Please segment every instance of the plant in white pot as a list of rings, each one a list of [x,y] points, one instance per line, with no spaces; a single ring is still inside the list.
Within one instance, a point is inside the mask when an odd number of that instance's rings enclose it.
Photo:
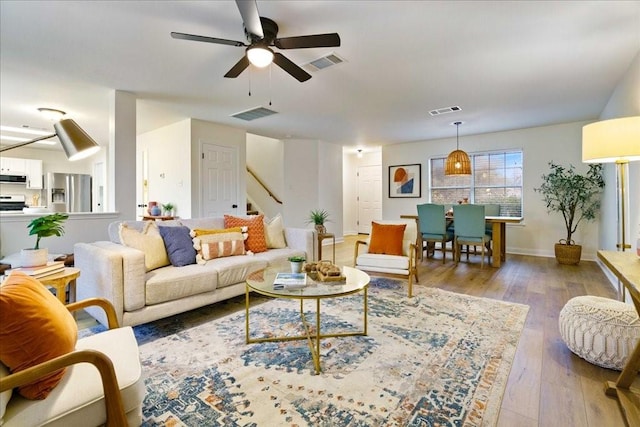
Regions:
[[[568,169],[549,161],[551,173],[542,175],[543,184],[534,190],[542,194],[548,212],[560,212],[563,216],[567,233],[565,239],[560,239],[559,243],[555,244],[555,254],[557,261],[561,264],[579,264],[582,246],[577,244],[571,239],[582,219],[589,221],[595,219],[600,207],[600,194],[605,185],[603,177],[601,164],[590,164],[587,173],[583,175],[577,173],[571,164]]]
[[[302,271],[303,264],[306,260],[305,257],[301,256],[293,256],[288,258],[290,262],[291,266],[291,272],[294,273],[301,273]]]
[[[68,219],[68,215],[63,213],[56,213],[33,219],[28,225],[29,231],[29,235],[37,235],[35,247],[21,250],[21,265],[24,267],[29,267],[45,265],[48,259],[48,252],[47,248],[40,249],[40,240],[45,237],[58,236],[62,236],[64,233],[63,223]]]

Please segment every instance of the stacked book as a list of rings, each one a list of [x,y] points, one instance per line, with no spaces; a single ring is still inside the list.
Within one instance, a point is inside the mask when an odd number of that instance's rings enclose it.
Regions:
[[[307,273],[278,273],[275,279],[273,284],[274,290],[285,290],[305,288],[307,280]]]
[[[55,274],[63,271],[65,267],[63,261],[51,261],[46,264],[41,266],[29,267],[22,267],[14,268],[6,272],[7,275],[14,271],[19,271],[24,273],[36,279]]]

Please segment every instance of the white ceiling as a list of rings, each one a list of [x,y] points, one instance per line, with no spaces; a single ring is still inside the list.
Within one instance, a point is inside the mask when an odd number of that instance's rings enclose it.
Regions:
[[[138,97],[138,134],[189,117],[240,127],[252,133],[277,138],[306,138],[353,146],[379,145],[454,136],[453,121],[464,121],[459,134],[474,134],[598,118],[616,85],[640,50],[640,1],[276,1],[258,0],[259,13],[278,22],[280,37],[337,32],[343,41],[340,47],[280,51],[300,66],[333,51],[347,62],[312,74],[314,78],[302,84],[279,68],[245,71],[236,80],[222,77],[243,55],[243,48],[172,39],[169,32],[174,31],[244,41],[242,21],[235,2],[229,1],[0,1],[0,122],[4,125],[52,129],[51,124],[38,117],[37,107],[51,107],[64,110],[101,144],[108,144],[109,94],[113,89],[130,91]],[[229,115],[258,106],[268,107],[280,113],[247,123]],[[463,111],[431,118],[429,110],[459,105]]]

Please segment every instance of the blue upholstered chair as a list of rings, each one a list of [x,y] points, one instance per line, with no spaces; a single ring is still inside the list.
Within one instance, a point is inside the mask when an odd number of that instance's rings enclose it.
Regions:
[[[417,206],[419,225],[419,230],[421,234],[423,243],[434,245],[434,255],[435,253],[435,243],[438,242],[441,244],[442,254],[442,262],[445,263],[446,257],[446,242],[453,241],[453,233],[447,230],[444,205],[436,204],[421,204]]]
[[[484,204],[485,210],[485,216],[500,216],[500,205],[498,204]],[[492,237],[493,229],[493,228],[492,224],[486,224],[485,226],[486,234]]]
[[[481,263],[481,268],[483,267],[485,251],[489,245],[491,240],[490,236],[486,234],[485,225],[485,209],[484,205],[466,204],[454,206],[454,225],[455,229],[454,234],[454,253],[456,264],[460,261],[461,245],[477,246],[481,246],[482,250],[481,254],[482,258]],[[490,263],[491,252],[487,251]],[[467,260],[468,258],[468,250],[467,252]]]

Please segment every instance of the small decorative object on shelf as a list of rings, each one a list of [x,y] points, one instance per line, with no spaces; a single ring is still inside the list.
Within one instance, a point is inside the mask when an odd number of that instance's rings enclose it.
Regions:
[[[150,212],[152,216],[160,216],[161,214],[161,209],[159,206],[155,205],[154,206],[150,208]]]
[[[165,203],[167,204],[162,204],[163,214],[163,215],[167,216],[171,216],[173,215],[174,205],[171,203]]]
[[[64,213],[56,213],[33,219],[28,225],[29,230],[29,235],[36,235],[37,239],[34,247],[30,249],[23,249],[21,252],[21,267],[33,267],[47,264],[48,258],[48,251],[46,248],[40,249],[39,244],[42,237],[61,236],[65,233],[63,223],[68,219],[68,215]]]
[[[152,209],[156,206],[157,206],[158,202],[154,201],[150,201],[149,203],[148,201],[148,207],[147,212],[148,210],[149,215],[155,215],[152,213]]]

